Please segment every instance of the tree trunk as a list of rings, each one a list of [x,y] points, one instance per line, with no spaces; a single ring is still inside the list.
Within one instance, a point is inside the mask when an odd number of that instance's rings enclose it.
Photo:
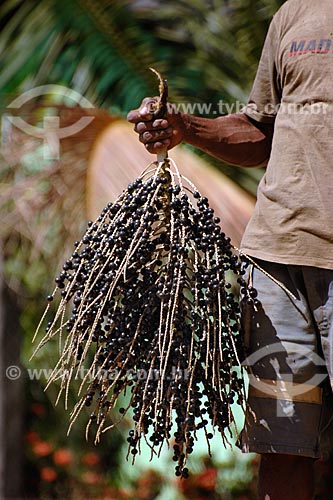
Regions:
[[[24,391],[22,371],[20,364],[20,339],[19,308],[15,299],[6,285],[3,276],[3,259],[2,250],[0,246],[0,374],[0,494],[0,498],[4,500],[22,498],[22,492],[23,432]]]

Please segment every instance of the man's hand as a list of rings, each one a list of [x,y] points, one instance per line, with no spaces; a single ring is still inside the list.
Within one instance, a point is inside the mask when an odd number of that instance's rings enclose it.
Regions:
[[[176,112],[170,103],[168,109],[164,118],[154,118],[154,105],[158,100],[157,96],[156,98],[145,98],[138,109],[130,111],[127,116],[128,121],[135,124],[134,129],[139,135],[139,139],[150,153],[154,154],[158,154],[166,150],[172,149],[183,140],[183,135],[182,130],[183,126],[182,113]]]

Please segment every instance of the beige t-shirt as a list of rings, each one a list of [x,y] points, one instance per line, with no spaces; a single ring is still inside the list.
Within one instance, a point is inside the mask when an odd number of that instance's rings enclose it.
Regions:
[[[244,110],[247,115],[260,122],[274,123],[274,134],[271,154],[266,172],[259,185],[254,213],[246,229],[241,246],[242,250],[252,256],[275,262],[304,265],[333,269],[333,0],[288,0],[274,16],[266,39],[254,84],[248,104]]]

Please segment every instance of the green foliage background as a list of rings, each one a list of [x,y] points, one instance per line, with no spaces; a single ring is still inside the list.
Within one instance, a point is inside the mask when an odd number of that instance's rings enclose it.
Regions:
[[[197,100],[213,102],[220,100],[245,99],[251,86],[268,24],[273,14],[283,2],[279,0],[214,0],[172,1],[164,2],[157,0],[101,0],[97,2],[90,0],[6,0],[0,7],[1,31],[0,41],[1,59],[1,92],[4,97],[18,91],[47,83],[56,83],[68,86],[82,93],[97,105],[107,107],[114,106],[124,113],[136,106],[143,97],[156,91],[156,79],[146,70],[150,66],[157,67],[169,80],[172,100]]]

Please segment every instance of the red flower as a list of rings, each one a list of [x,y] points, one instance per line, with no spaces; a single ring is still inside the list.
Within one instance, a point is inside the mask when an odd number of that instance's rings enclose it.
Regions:
[[[118,491],[118,495],[120,495],[116,498],[123,500],[126,500],[132,498],[133,498],[133,494],[130,490],[126,489],[121,489]]]
[[[91,485],[95,485],[99,483],[100,483],[102,477],[101,476],[101,475],[95,472],[91,471],[88,471],[83,474],[82,478],[84,482]]]
[[[43,441],[38,441],[34,443],[32,447],[34,454],[40,457],[44,457],[50,455],[52,452],[52,447],[49,442]]]
[[[46,481],[47,482],[51,482],[55,481],[57,477],[57,473],[53,468],[49,467],[43,467],[40,472],[42,480]]]
[[[216,486],[217,474],[217,470],[213,468],[208,468],[198,476],[198,486],[208,491],[215,491]]]
[[[56,466],[65,466],[69,465],[72,461],[73,457],[72,458],[72,453],[67,449],[63,448],[55,451],[53,455],[53,460]]]
[[[136,495],[138,500],[148,500],[153,497],[155,498],[161,489],[162,479],[161,475],[157,472],[153,470],[149,469],[149,470],[137,480],[136,488]]]
[[[26,441],[32,444],[38,442],[36,441],[40,441],[40,438],[38,433],[34,431],[31,431],[26,433],[25,438]]]
[[[39,403],[35,402],[37,403],[32,403],[31,408],[32,411],[35,415],[40,416],[44,415],[46,412],[45,406],[43,404]]]
[[[133,493],[131,490],[127,489],[119,489],[116,487],[112,487],[108,486],[108,487],[103,488],[102,495],[101,499],[108,500],[125,500],[132,499],[133,497]]]
[[[83,463],[88,466],[94,466],[100,463],[100,459],[99,455],[93,452],[87,452],[82,458],[82,463]]]
[[[116,487],[112,487],[108,486],[103,489],[102,494],[103,498],[109,499],[110,500],[114,498],[119,498],[118,494],[118,490]]]
[[[258,455],[254,455],[254,456],[251,460],[250,462],[254,467],[259,466],[260,460],[260,456]]]

